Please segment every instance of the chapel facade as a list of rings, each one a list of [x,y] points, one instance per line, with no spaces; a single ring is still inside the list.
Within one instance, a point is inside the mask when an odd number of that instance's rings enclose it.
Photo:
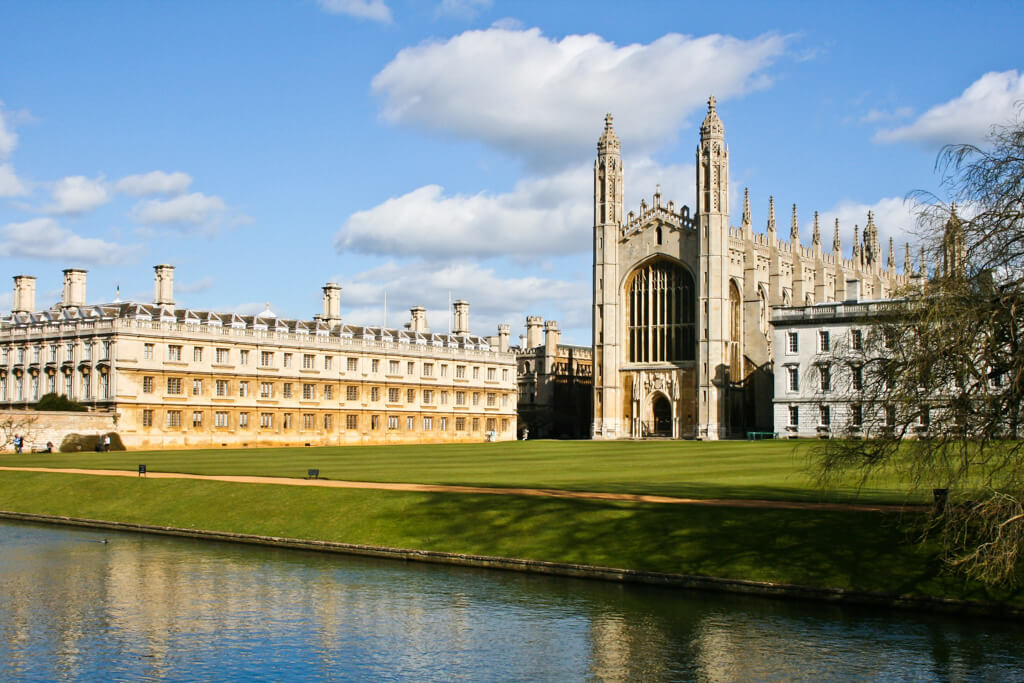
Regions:
[[[773,197],[770,201],[765,232],[754,232],[747,190],[739,226],[730,224],[729,189],[729,152],[714,98],[710,97],[696,152],[696,207],[664,202],[658,187],[650,203],[642,199],[638,212],[624,210],[624,172],[619,139],[607,114],[594,167],[593,298],[593,356],[594,378],[592,436],[598,439],[643,438],[647,437],[717,439],[773,429],[774,350],[770,316],[772,306],[803,306],[846,300],[848,287],[856,287],[863,299],[884,299],[909,282],[914,269],[907,252],[902,274],[897,271],[892,240],[884,257],[873,215],[869,212],[862,237],[855,226],[851,258],[843,258],[837,219],[830,250],[824,249],[816,212],[811,245],[801,245],[796,208],[794,204],[788,239],[778,232]]]

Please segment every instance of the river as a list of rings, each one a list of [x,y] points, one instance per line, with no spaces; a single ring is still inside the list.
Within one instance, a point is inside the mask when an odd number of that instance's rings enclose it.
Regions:
[[[1024,678],[1024,625],[1008,621],[955,618],[470,569],[79,528],[0,522],[0,680],[470,680],[474,681],[685,680],[722,681],[837,680],[917,681],[1018,680]]]

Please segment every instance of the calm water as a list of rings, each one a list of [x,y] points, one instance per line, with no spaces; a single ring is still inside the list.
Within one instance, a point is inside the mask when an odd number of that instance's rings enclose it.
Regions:
[[[531,576],[149,536],[0,522],[0,680],[444,680],[883,680],[1024,680],[1024,627],[1015,623],[943,618]]]

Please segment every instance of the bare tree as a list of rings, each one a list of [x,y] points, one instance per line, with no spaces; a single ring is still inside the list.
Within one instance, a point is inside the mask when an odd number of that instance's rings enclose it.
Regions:
[[[928,520],[927,532],[940,535],[948,565],[984,582],[1012,584],[1020,581],[1024,572],[1024,444],[1020,441],[1024,418],[1024,118],[1024,108],[1011,125],[994,128],[985,147],[960,145],[943,148],[936,165],[952,201],[945,203],[925,192],[911,194],[918,203],[922,242],[935,267],[931,277],[922,269],[895,302],[863,322],[869,331],[859,351],[845,351],[840,363],[853,380],[846,398],[857,417],[842,438],[823,443],[818,449],[821,480],[827,483],[857,470],[864,480],[881,469],[896,474],[911,492],[936,490],[936,511]]]
[[[5,411],[0,414],[0,450],[5,450],[12,444],[16,435],[22,436],[27,444],[32,441],[34,436],[38,430],[38,416],[26,411]]]

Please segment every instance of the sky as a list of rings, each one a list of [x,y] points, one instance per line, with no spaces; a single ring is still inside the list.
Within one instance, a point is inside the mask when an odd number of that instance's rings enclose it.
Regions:
[[[693,206],[694,155],[708,97],[715,94],[730,151],[732,224],[740,222],[743,188],[749,188],[755,229],[763,232],[772,195],[783,234],[796,204],[803,243],[809,244],[815,210],[828,246],[836,217],[848,256],[854,229],[873,210],[883,243],[894,237],[901,268],[904,241],[914,242],[913,216],[905,195],[917,189],[941,192],[935,155],[944,143],[982,143],[992,125],[1008,123],[1024,95],[1024,7],[1014,2],[743,3],[451,0],[271,0],[61,2],[0,0],[0,282],[0,312],[10,311],[14,275],[37,276],[37,309],[59,301],[64,268],[88,269],[87,302],[153,301],[153,264],[174,264],[176,303],[197,310],[255,313],[268,306],[279,316],[308,319],[321,310],[321,286],[339,282],[344,322],[400,327],[414,305],[425,305],[432,331],[448,332],[450,300],[467,299],[472,332],[490,336],[503,321],[521,335],[526,314],[559,321],[565,343],[591,344],[592,166],[605,115],[612,112],[624,159],[627,212],[661,185],[664,200]]]

